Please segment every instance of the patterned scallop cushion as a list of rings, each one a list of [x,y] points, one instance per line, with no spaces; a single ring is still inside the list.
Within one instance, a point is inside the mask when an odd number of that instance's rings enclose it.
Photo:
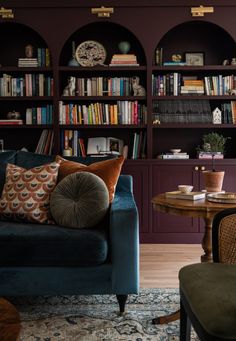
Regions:
[[[67,176],[57,185],[52,194],[50,200],[50,207],[52,215],[58,225],[75,228],[82,228],[95,226],[97,224],[104,218],[109,207],[109,193],[107,187],[101,178],[91,173],[85,172],[77,172],[79,173],[74,173]]]
[[[49,201],[50,195],[56,185],[59,167],[60,163],[55,162],[36,167],[28,170],[12,164],[7,164],[6,173],[6,178],[0,202],[0,217],[4,220],[27,221],[37,223],[54,223],[51,217],[49,207]]]

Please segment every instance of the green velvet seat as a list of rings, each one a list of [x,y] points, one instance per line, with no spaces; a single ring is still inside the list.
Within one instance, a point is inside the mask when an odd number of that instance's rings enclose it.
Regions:
[[[202,263],[189,265],[182,268],[179,273],[180,293],[180,303],[181,307],[180,316],[180,341],[185,341],[190,340],[190,329],[191,323],[201,341],[217,341],[236,340],[236,243],[236,208],[234,209],[227,209],[217,214],[214,219],[212,231],[213,247],[213,257],[214,263]]]

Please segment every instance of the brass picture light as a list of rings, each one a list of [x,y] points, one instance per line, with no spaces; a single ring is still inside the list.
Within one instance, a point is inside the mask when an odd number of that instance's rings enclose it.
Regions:
[[[191,8],[191,12],[192,16],[195,16],[200,17],[204,16],[205,13],[213,13],[214,11],[214,7],[205,7],[201,5],[198,7],[193,7]]]
[[[102,6],[99,8],[92,8],[91,11],[92,14],[97,14],[98,17],[110,17],[110,14],[114,13],[114,8],[110,7],[106,7]]]

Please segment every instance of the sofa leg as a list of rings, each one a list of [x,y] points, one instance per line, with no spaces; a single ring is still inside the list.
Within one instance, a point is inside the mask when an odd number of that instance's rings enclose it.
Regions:
[[[129,295],[116,295],[118,302],[120,310],[120,315],[123,315],[125,310],[125,306],[128,296]]]

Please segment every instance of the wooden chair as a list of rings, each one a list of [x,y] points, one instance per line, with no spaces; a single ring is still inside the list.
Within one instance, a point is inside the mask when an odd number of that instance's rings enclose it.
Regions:
[[[179,273],[180,289],[180,341],[185,341],[190,340],[191,323],[201,341],[217,341],[236,340],[236,208],[231,209],[227,209],[218,213],[213,220],[212,235],[213,257],[214,263],[202,263],[189,265],[182,268]]]

